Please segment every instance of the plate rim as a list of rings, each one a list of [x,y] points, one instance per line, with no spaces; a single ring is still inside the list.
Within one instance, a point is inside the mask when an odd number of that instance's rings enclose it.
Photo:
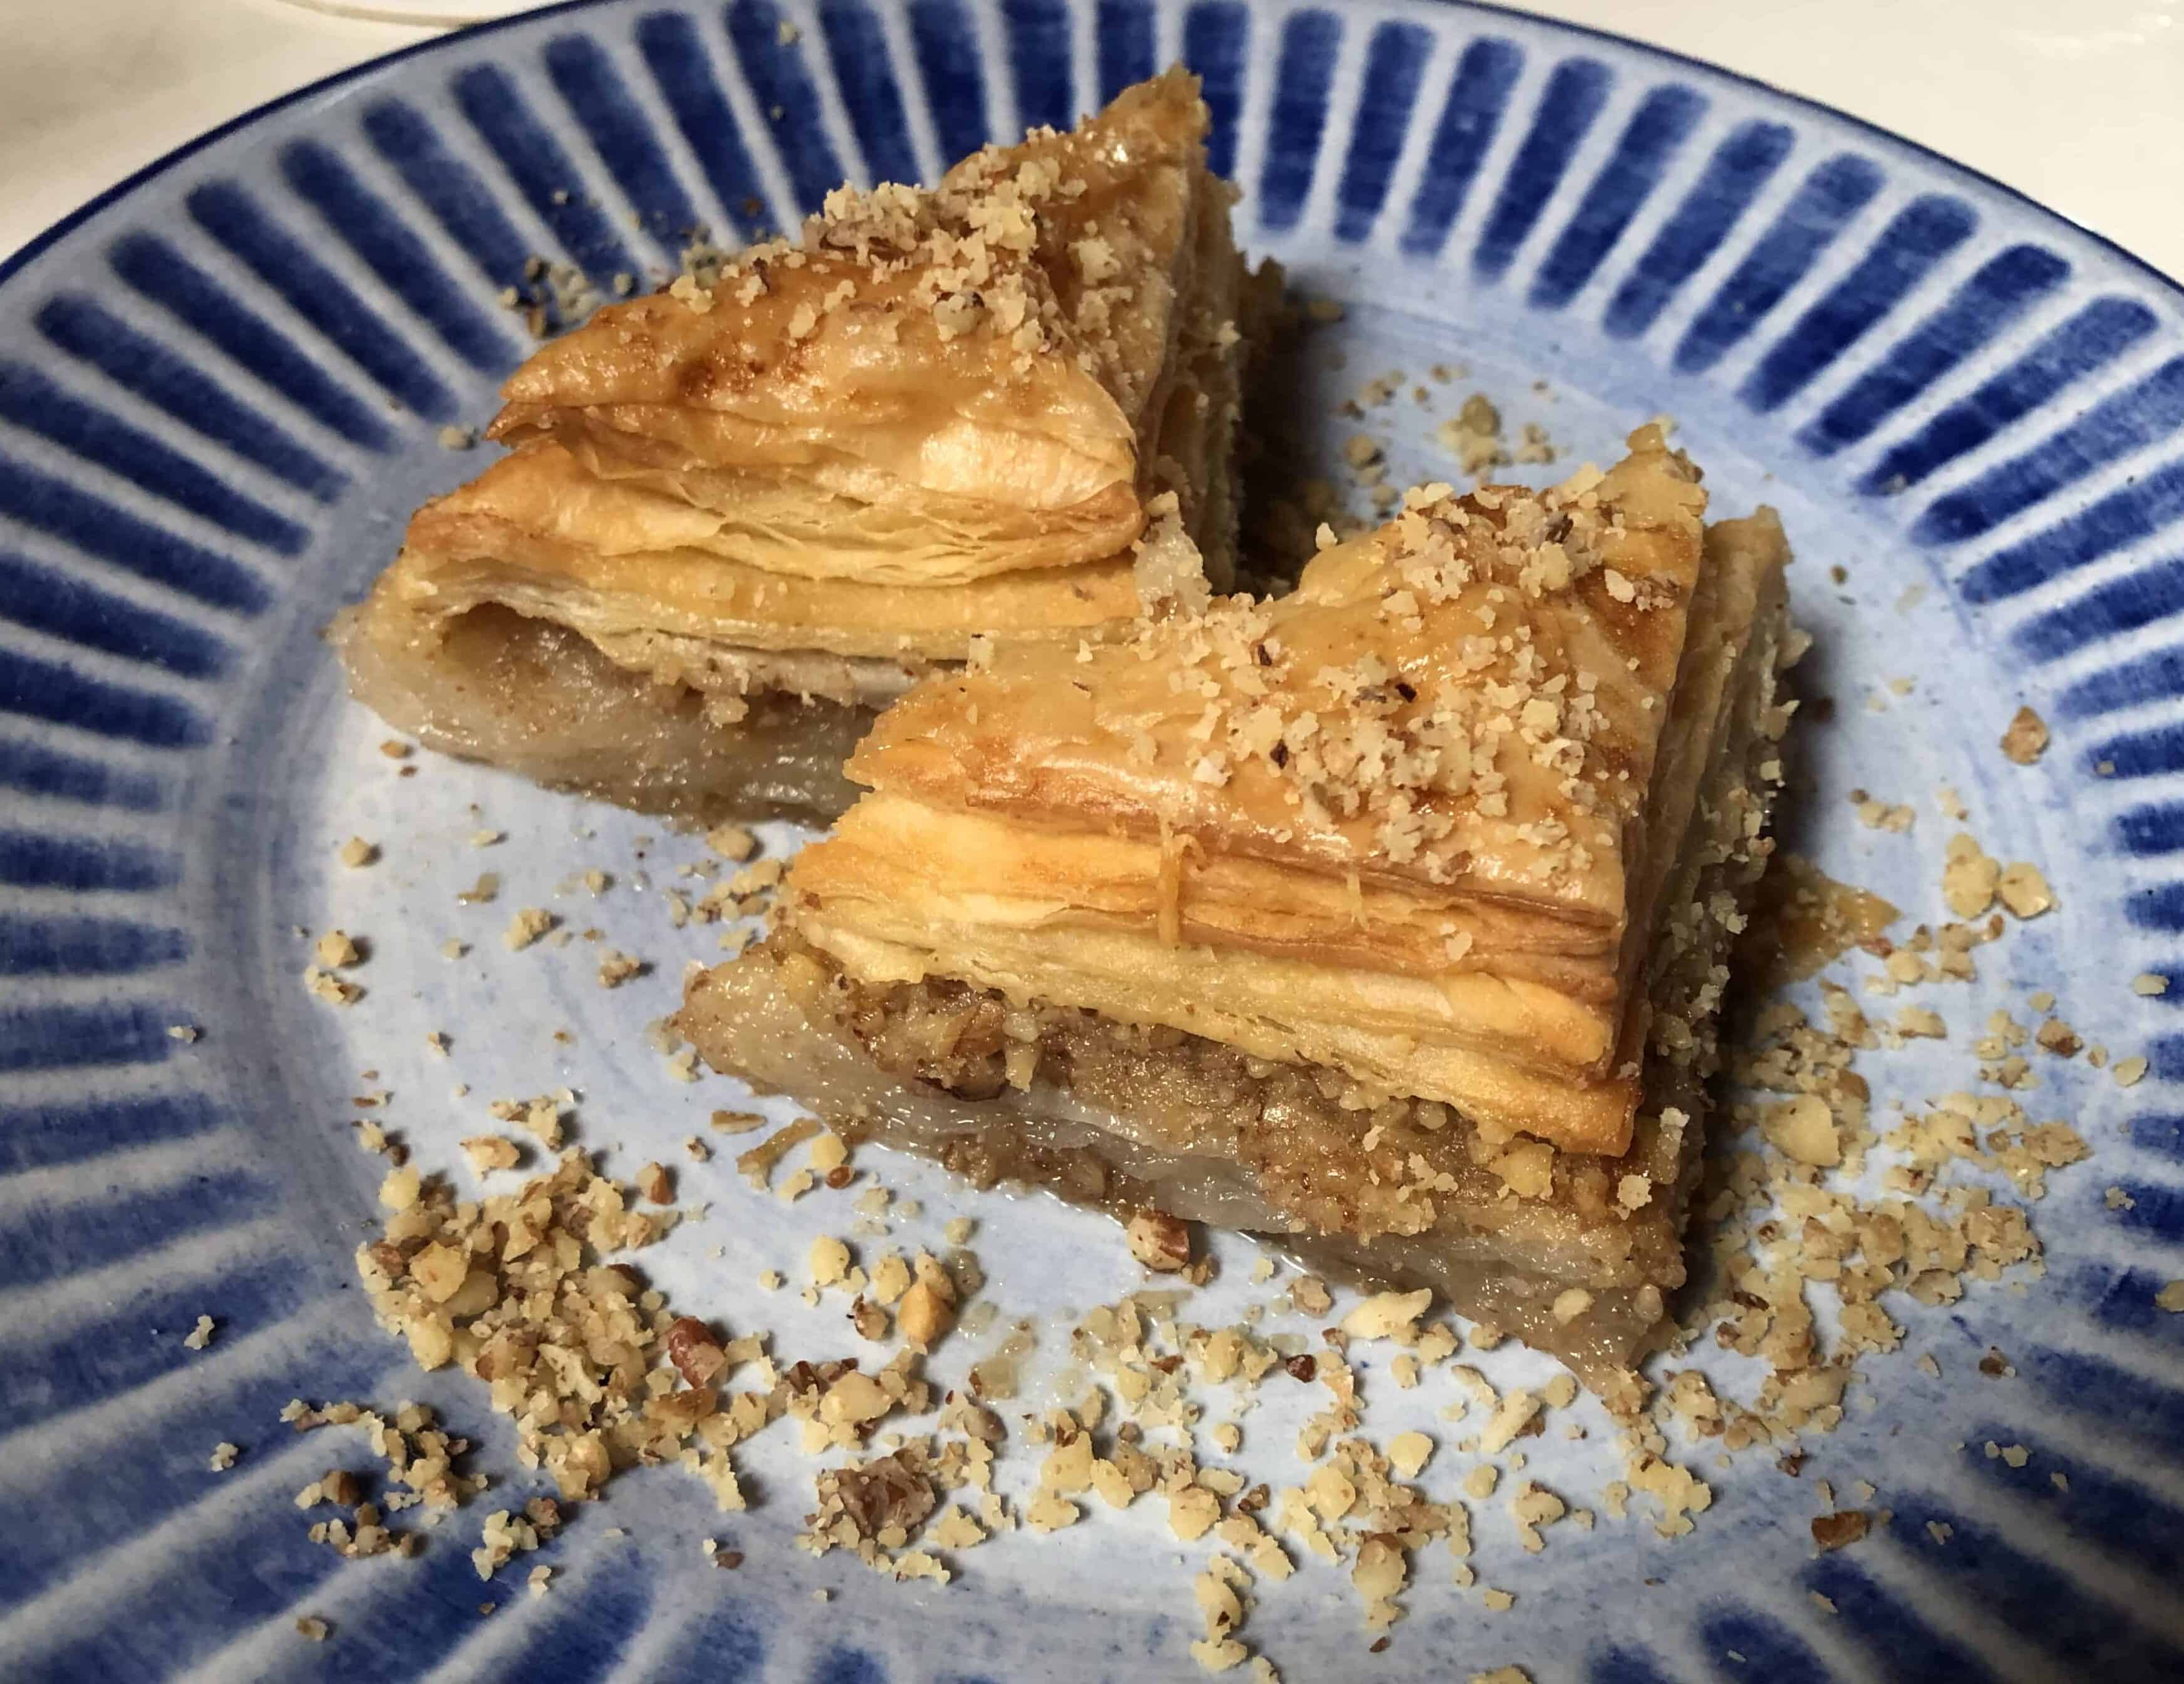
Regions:
[[[2021,192],[1928,147],[1827,105],[1700,59],[1614,33],[1477,0],[1399,0],[1373,7],[1359,21],[1366,28],[1407,14],[1430,25],[1446,11],[1490,31],[1496,20],[1507,20],[1511,36],[1544,52],[1582,50],[1586,42],[1603,43],[1639,75],[1656,65],[1682,70],[1702,89],[1800,114],[1791,121],[1840,126],[1840,137],[1862,138],[1879,157],[1928,174],[1937,184],[1958,183],[1996,220],[2015,215],[2083,263],[2105,262],[2122,276],[2135,276],[2173,310],[2184,298],[2184,282]],[[461,54],[472,36],[517,24],[542,23],[542,41],[558,27],[603,27],[617,6],[628,19],[670,5],[670,0],[559,0],[556,3],[408,43],[270,98],[182,142],[75,208],[0,262],[0,286],[27,287],[39,259],[81,230],[92,243],[64,251],[57,259],[64,265],[98,250],[97,220],[239,131],[284,115],[290,106],[324,99],[327,103],[300,124],[315,127],[356,108],[341,98],[392,73],[399,89],[409,59],[446,48]],[[772,1631],[794,1609],[762,1597],[750,1604],[759,1629]],[[706,0],[689,10],[718,20],[721,0]],[[1278,27],[1289,6],[1269,4],[1262,16]],[[1316,5],[1345,16],[1338,0],[1317,0]],[[900,14],[905,0],[869,0]],[[2164,337],[2174,337],[2178,324],[2171,318]],[[1091,0],[1064,0],[1068,10]],[[1189,10],[1191,0],[1177,0],[1178,10]]]
[[[1976,166],[1836,106],[1705,59],[1601,27],[1529,12],[1500,0],[1387,0],[1387,11],[1406,8],[1500,19],[1583,42],[1596,42],[1792,105],[1909,155],[2055,225],[2156,286],[2179,309],[2184,309],[2184,278],[2172,276],[2127,247]],[[76,206],[0,260],[0,288],[7,286],[38,259],[97,215],[212,146],[298,104],[406,63],[505,30],[582,13],[638,9],[650,0],[554,0],[531,9],[462,26],[380,53],[263,101],[173,146]],[[905,0],[869,0],[872,4],[900,9]],[[1089,0],[1061,0],[1066,9]],[[1337,8],[1340,0],[1318,0],[1319,4]]]

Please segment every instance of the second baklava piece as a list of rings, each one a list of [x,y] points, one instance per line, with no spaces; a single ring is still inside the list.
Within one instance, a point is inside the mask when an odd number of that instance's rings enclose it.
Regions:
[[[1585,471],[1552,489],[1424,488],[1379,531],[1323,549],[1285,599],[1224,599],[1202,618],[1151,627],[1133,644],[1006,652],[985,667],[925,683],[887,712],[848,768],[872,792],[793,865],[777,927],[751,952],[692,981],[679,1025],[715,1068],[797,1097],[839,1130],[930,1154],[982,1184],[1013,1179],[1124,1213],[1155,1213],[1272,1235],[1320,1268],[1440,1288],[1461,1311],[1560,1354],[1612,1400],[1636,1395],[1631,1375],[1684,1276],[1681,1218],[1699,1156],[1729,945],[1772,848],[1764,827],[1780,770],[1786,545],[1772,511],[1707,527],[1697,472],[1647,427],[1612,471]]]
[[[357,696],[429,744],[626,803],[693,814],[837,811],[855,795],[839,766],[879,706],[988,640],[1075,644],[1132,624],[1148,598],[1196,603],[1227,584],[1234,523],[1228,463],[1253,299],[1230,236],[1230,189],[1208,172],[1196,81],[1178,70],[1131,89],[1078,128],[974,153],[931,189],[839,190],[795,241],[773,240],[656,295],[611,306],[535,354],[510,380],[489,436],[514,454],[415,516],[399,557],[336,630]]]

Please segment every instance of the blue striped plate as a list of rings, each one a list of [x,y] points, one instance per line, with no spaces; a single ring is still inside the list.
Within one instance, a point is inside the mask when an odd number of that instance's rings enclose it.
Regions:
[[[2184,1324],[2154,1298],[2184,1268],[2184,988],[2142,997],[2130,979],[2175,970],[2184,922],[2184,343],[2176,289],[2124,255],[1942,159],[1772,91],[1620,42],[1483,8],[1242,0],[741,0],[726,7],[650,1],[560,8],[443,41],[323,84],[209,136],[90,205],[0,270],[0,1670],[12,1678],[1092,1679],[1184,1674],[1199,1620],[1161,1517],[1140,1510],[959,1556],[956,1584],[911,1589],[790,1548],[810,1475],[792,1453],[752,1449],[753,1510],[725,1517],[671,1472],[632,1475],[551,1548],[549,1593],[476,1581],[466,1556],[482,1509],[533,1488],[470,1382],[417,1375],[372,1325],[349,1272],[381,1165],[353,1144],[352,1117],[379,1117],[439,1164],[493,1098],[571,1086],[582,1136],[626,1168],[678,1150],[728,1089],[674,1084],[643,1036],[712,933],[666,915],[694,842],[468,767],[381,755],[382,729],[347,704],[318,630],[387,560],[407,510],[479,466],[440,435],[482,422],[529,340],[503,291],[537,293],[536,256],[604,291],[663,276],[696,225],[728,239],[791,224],[840,178],[920,177],[989,137],[1060,123],[1177,56],[1201,73],[1248,243],[1347,312],[1305,349],[1299,402],[1329,464],[1354,429],[1390,433],[1392,478],[1445,477],[1434,426],[1474,388],[1578,458],[1663,410],[1708,469],[1719,509],[1777,503],[1800,549],[1796,593],[1834,719],[1805,733],[1800,846],[1923,917],[1938,917],[1939,783],[1955,786],[1992,853],[2044,863],[2062,906],[1984,954],[1980,984],[1949,997],[1950,1045],[1882,1062],[1905,1096],[1964,1085],[1986,1013],[2051,988],[2083,1036],[2152,1061],[2137,1087],[2051,1059],[2032,1110],[2073,1120],[2097,1149],[2040,1206],[2046,1278],[1918,1310],[1793,1484],[1764,1455],[1694,1459],[1719,1496],[1689,1538],[1607,1522],[1524,1557],[1497,1505],[1479,1505],[1479,1579],[1518,1596],[1494,1614],[1429,1551],[1384,1654],[1325,1568],[1263,1596],[1246,1634],[1295,1679],[1455,1677],[1514,1662],[1542,1680],[2179,1678],[2184,1657]],[[294,1491],[362,1447],[279,1424],[290,1397],[434,1403],[501,1481],[407,1562],[348,1562],[306,1542]],[[676,1299],[815,1355],[844,1344],[838,1319],[753,1285],[843,1210],[750,1197],[721,1162],[684,1165],[684,1197],[713,1202],[655,1264]],[[1000,1302],[1041,1330],[1132,1284],[1109,1227],[1070,1212],[967,1196],[892,1162],[900,1235],[935,1244],[942,1213],[972,1210]],[[358,1005],[336,1012],[303,991],[309,933],[338,924],[369,943]],[[1816,1557],[1806,1536],[1821,1478],[1893,1517],[1857,1548]],[[1606,1422],[1581,1406],[1588,1443],[1537,1440],[1532,1469],[1575,1503],[1596,1501]],[[1366,378],[1446,362],[1467,373],[1354,422],[1334,410]],[[1245,1422],[1248,1472],[1294,1483],[1293,1419],[1273,1397]],[[517,905],[553,908],[580,940],[511,954],[498,936]],[[2007,764],[1995,742],[2025,700],[2056,733],[2037,767]],[[1919,809],[1911,836],[1860,828],[1844,797],[1855,786]],[[1446,1381],[1406,1397],[1368,1373],[1376,1422],[1438,1419]],[[593,986],[590,926],[653,968],[611,995]],[[1499,1384],[1541,1371],[1508,1347],[1479,1358]],[[457,901],[482,869],[504,879],[497,904]],[[699,1554],[705,1536],[745,1552],[733,1575]],[[1032,1395],[1067,1363],[1050,1333]],[[1233,1313],[1240,1287],[1216,1286],[1200,1315]],[[339,862],[349,836],[377,845],[376,865]]]

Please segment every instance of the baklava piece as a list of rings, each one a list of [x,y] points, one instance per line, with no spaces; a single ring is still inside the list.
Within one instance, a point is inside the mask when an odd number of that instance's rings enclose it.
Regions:
[[[1765,828],[1789,709],[1775,694],[1787,648],[1782,531],[1771,510],[1706,527],[1697,471],[1647,427],[1611,472],[1588,469],[1552,490],[1422,488],[1389,526],[1320,552],[1287,599],[1229,599],[1124,645],[1005,652],[989,665],[925,682],[887,712],[847,768],[871,792],[793,866],[777,928],[744,958],[693,979],[678,1024],[714,1068],[800,1099],[839,1130],[929,1154],[982,1184],[1011,1179],[1124,1213],[1156,1211],[1273,1237],[1319,1268],[1439,1288],[1461,1311],[1560,1355],[1613,1402],[1636,1397],[1632,1373],[1685,1274],[1680,1224],[1698,1162],[1729,945],[1772,850]]]
[[[1228,581],[1234,525],[1229,467],[1241,354],[1263,287],[1247,282],[1230,233],[1231,190],[1206,168],[1206,113],[1193,79],[1178,70],[1132,89],[1079,128],[972,154],[933,188],[838,189],[800,236],[749,248],[705,278],[610,308],[538,352],[510,381],[489,435],[514,453],[414,516],[400,556],[336,630],[357,696],[432,745],[630,805],[715,817],[725,811],[837,813],[855,795],[840,765],[881,705],[991,640],[1074,647],[1134,622],[1146,599],[1202,599]]]

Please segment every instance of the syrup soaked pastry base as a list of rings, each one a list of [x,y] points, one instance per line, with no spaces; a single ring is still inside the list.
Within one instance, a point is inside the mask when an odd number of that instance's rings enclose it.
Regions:
[[[1235,521],[1230,464],[1244,354],[1270,310],[1275,276],[1247,279],[1230,230],[1231,192],[1205,164],[1206,111],[1194,80],[1178,70],[1130,90],[1076,129],[972,154],[931,189],[838,190],[796,239],[765,242],[648,297],[612,305],[536,353],[510,380],[488,436],[513,452],[413,516],[400,556],[334,629],[359,699],[432,745],[631,805],[700,813],[835,815],[854,797],[838,767],[875,713],[921,678],[1004,644],[1096,643],[1175,601],[1195,607],[1231,577]]]
[[[1681,1225],[1701,1154],[1727,956],[1772,849],[1761,830],[1780,771],[1777,676],[1789,641],[1780,575],[1787,551],[1771,514],[1710,528],[1657,777],[1696,783],[1689,823],[1673,841],[1636,989],[1640,1015],[1649,1025],[1634,1120],[1620,1150],[1557,1146],[1455,1104],[1404,1095],[1325,1062],[1269,1057],[1143,1016],[1137,1021],[938,973],[897,981],[861,974],[800,927],[792,871],[792,916],[749,954],[692,980],[677,1026],[712,1066],[799,1100],[840,1132],[922,1153],[982,1185],[1016,1182],[1124,1215],[1149,1209],[1266,1236],[1318,1266],[1363,1280],[1435,1286],[1462,1313],[1559,1356],[1613,1405],[1632,1408],[1642,1394],[1633,1365],[1662,1335],[1669,1299],[1685,1279]]]
[[[1128,1026],[1074,1008],[1013,1004],[994,991],[935,980],[876,988],[851,981],[825,953],[779,931],[737,960],[693,980],[676,1026],[712,1067],[796,1100],[852,1142],[870,1140],[930,1158],[979,1186],[1013,1184],[1128,1217],[1150,1209],[1267,1239],[1324,1272],[1368,1285],[1431,1285],[1461,1313],[1559,1357],[1613,1405],[1638,1399],[1628,1370],[1652,1347],[1685,1269],[1680,1239],[1685,1203],[1696,1175],[1715,1050],[1711,1018],[1692,1023],[1689,1062],[1656,1059],[1631,1148],[1621,1156],[1567,1160],[1543,1197],[1514,1196],[1501,1169],[1469,1162],[1479,1133],[1463,1115],[1431,1102],[1374,1096],[1332,1068],[1259,1060],[1220,1043],[1173,1029]],[[1719,913],[1746,901],[1761,862],[1737,856],[1709,871],[1694,897],[1710,910],[1658,985],[1669,1012],[1708,987],[1735,939]],[[1424,1234],[1369,1233],[1376,1157],[1427,1151],[1453,1184],[1437,1189],[1438,1221]]]
[[[726,728],[710,717],[701,691],[619,666],[575,631],[503,608],[476,609],[435,633],[428,659],[404,646],[415,630],[402,620],[352,614],[337,627],[354,694],[392,725],[442,752],[493,763],[542,784],[704,825],[732,816],[800,817],[842,811],[858,793],[843,775],[842,765],[876,717],[875,707],[855,699],[776,691],[755,696],[742,720]]]

